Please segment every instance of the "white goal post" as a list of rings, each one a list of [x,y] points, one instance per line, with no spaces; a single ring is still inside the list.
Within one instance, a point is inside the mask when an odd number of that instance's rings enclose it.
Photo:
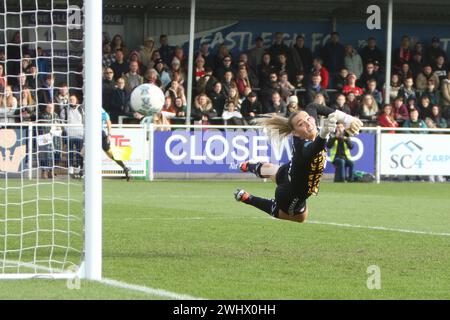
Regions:
[[[102,170],[101,134],[102,78],[102,0],[0,0],[0,51],[4,52],[5,61],[0,61],[3,70],[0,74],[0,157],[0,279],[28,279],[32,278],[63,279],[78,277],[93,280],[102,280]],[[83,120],[78,127],[62,116],[62,110],[69,107],[69,99],[56,100],[55,95],[63,94],[64,89],[78,98]],[[84,172],[84,178],[74,175],[74,172]]]

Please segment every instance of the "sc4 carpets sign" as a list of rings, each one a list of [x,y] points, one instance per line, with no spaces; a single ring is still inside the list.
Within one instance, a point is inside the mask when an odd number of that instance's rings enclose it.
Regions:
[[[428,134],[382,134],[381,139],[381,174],[386,175],[450,175],[450,135]]]

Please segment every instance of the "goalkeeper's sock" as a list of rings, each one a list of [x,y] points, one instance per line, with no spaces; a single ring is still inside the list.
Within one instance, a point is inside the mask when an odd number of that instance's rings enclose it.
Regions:
[[[123,170],[127,169],[126,168],[125,163],[124,165],[123,161],[119,160],[115,160],[114,158],[114,160],[118,165],[122,167]]]
[[[263,164],[261,162],[253,163],[247,162],[247,171],[254,173],[257,177],[262,178],[261,173],[261,169]]]
[[[243,201],[245,203],[253,206],[265,212],[270,215],[272,215],[273,209],[275,205],[275,201],[273,199],[269,199],[261,198],[256,196],[250,195],[247,199]]]

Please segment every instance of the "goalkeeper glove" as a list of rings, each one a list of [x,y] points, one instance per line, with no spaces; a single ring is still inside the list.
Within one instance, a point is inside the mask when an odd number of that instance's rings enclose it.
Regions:
[[[360,129],[363,125],[363,124],[361,120],[357,118],[347,114],[341,111],[338,110],[333,113],[336,114],[336,118],[338,123],[343,123],[346,130],[349,134],[351,136],[358,134]]]
[[[322,139],[326,139],[328,138],[330,133],[334,133],[336,130],[337,122],[337,118],[334,112],[328,115],[328,116],[325,120],[323,125],[320,129],[319,135]]]

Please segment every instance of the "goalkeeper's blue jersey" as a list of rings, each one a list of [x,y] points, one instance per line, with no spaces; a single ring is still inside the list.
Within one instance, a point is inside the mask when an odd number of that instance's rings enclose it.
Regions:
[[[110,117],[108,113],[102,108],[102,129],[106,134],[107,132],[107,127],[106,125],[107,121],[110,121]]]

